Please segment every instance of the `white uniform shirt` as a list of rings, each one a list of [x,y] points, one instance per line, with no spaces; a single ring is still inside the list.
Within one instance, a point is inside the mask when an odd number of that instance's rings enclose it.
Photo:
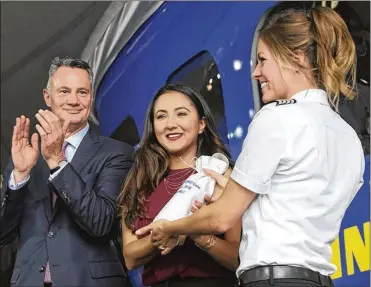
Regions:
[[[237,271],[237,276],[247,269],[263,265],[288,265],[308,268],[324,275],[329,275],[336,271],[336,266],[330,263],[332,255],[331,244],[338,234],[344,213],[363,183],[364,163],[364,155],[360,141],[355,131],[336,113],[330,108],[326,94],[323,90],[313,89],[300,92],[293,96],[292,100],[276,102],[266,105],[257,113],[249,127],[248,134],[244,142],[242,151],[237,160],[231,178],[241,185],[258,195],[243,215],[243,234],[239,251],[241,263]]]

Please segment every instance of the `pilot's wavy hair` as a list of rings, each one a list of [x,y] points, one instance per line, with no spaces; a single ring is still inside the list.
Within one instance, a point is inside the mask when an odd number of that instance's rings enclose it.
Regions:
[[[306,73],[313,84],[317,87],[325,90],[334,109],[338,111],[339,98],[340,94],[352,100],[356,95],[355,89],[356,85],[356,52],[354,42],[344,21],[332,8],[317,6],[310,9],[287,9],[273,15],[266,22],[260,31],[260,38],[269,48],[273,56],[281,68],[308,70],[308,68],[293,60],[298,52],[303,52],[309,61],[309,73]]]
[[[167,176],[169,169],[169,154],[160,144],[157,139],[154,130],[154,105],[160,96],[168,92],[180,92],[189,98],[195,106],[200,120],[204,118],[206,126],[202,134],[199,134],[197,140],[197,157],[204,155],[211,155],[215,153],[223,153],[228,159],[232,167],[233,162],[228,151],[222,141],[216,127],[214,119],[208,106],[200,93],[189,87],[181,84],[168,84],[158,90],[147,111],[143,134],[138,148],[135,153],[133,166],[129,172],[118,199],[122,219],[128,228],[134,229],[134,222],[137,217],[140,217],[144,215],[146,201],[159,184],[162,179]]]

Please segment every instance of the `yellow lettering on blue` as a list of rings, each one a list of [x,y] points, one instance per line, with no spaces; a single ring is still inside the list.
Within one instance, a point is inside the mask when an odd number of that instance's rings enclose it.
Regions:
[[[363,237],[361,234],[358,227],[354,226],[344,229],[343,232],[344,237],[342,236],[336,238],[332,245],[332,251],[333,255],[331,261],[337,267],[337,271],[330,276],[334,280],[343,277],[343,267],[341,263],[342,256],[340,246],[341,239],[345,238],[344,239],[346,270],[347,275],[355,275],[354,261],[355,261],[361,273],[370,270],[370,222],[365,222],[363,225]]]
[[[333,243],[331,247],[332,247],[332,252],[333,254],[331,262],[337,267],[337,271],[331,275],[332,280],[342,277],[342,271],[341,258],[340,245],[340,241],[338,236],[335,241]]]
[[[349,227],[351,228],[344,229],[344,240],[345,246],[347,274],[352,275],[355,273],[354,268],[354,259],[358,266],[360,271],[362,272],[370,270],[370,238],[369,234],[370,226],[370,222],[364,222],[363,227],[364,241],[361,235],[357,226]]]

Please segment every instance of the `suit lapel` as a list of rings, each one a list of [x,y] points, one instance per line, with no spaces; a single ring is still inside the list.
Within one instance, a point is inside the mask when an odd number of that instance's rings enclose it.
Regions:
[[[100,143],[98,135],[90,128],[89,129],[89,130],[85,137],[84,137],[75,154],[72,160],[71,164],[74,168],[77,173],[80,173],[83,168],[86,164],[95,154],[100,147]]]
[[[89,127],[89,130],[83,139],[74,155],[73,159],[70,163],[77,173],[79,174],[88,161],[92,158],[101,146],[98,135]],[[57,198],[55,205],[53,209],[50,222],[52,222],[59,208],[59,198]]]

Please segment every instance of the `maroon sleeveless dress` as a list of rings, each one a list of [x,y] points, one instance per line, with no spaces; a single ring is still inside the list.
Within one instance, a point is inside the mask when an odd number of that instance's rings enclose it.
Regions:
[[[173,249],[169,254],[164,256],[159,254],[155,258],[145,265],[142,276],[143,284],[147,286],[174,278],[188,278],[192,277],[199,278],[230,278],[231,285],[225,286],[232,286],[235,279],[235,273],[224,267],[215,260],[206,252],[197,247],[192,240],[187,237],[183,246],[179,246]],[[158,186],[148,199],[146,209],[144,216],[136,219],[134,224],[136,230],[150,224],[156,216],[166,204],[171,199],[173,195],[165,185],[163,179]],[[170,170],[168,177],[177,177],[176,179],[183,182],[188,178],[191,173],[191,168],[180,170]],[[186,172],[188,169],[190,172]]]

